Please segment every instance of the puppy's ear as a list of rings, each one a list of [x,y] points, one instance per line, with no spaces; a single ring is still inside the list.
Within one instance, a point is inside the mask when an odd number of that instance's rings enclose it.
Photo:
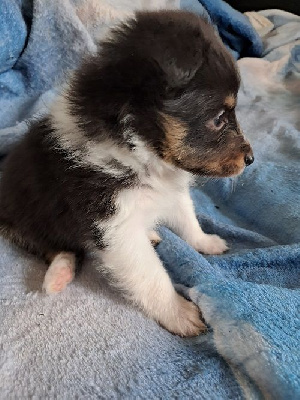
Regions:
[[[211,36],[214,36],[214,31],[207,21],[191,13],[168,11],[160,11],[159,13],[143,12],[136,13],[136,19],[131,25],[135,28],[128,33],[132,36],[134,44],[144,55],[155,60],[164,73],[168,86],[175,89],[185,86],[193,78],[203,62],[203,58],[206,52],[206,48],[211,41]]]
[[[164,73],[167,84],[170,89],[179,89],[187,85],[194,77],[196,73],[201,66],[203,62],[203,58],[202,49],[198,49],[194,51],[191,49],[185,50],[176,48],[169,52],[164,53],[155,58]]]

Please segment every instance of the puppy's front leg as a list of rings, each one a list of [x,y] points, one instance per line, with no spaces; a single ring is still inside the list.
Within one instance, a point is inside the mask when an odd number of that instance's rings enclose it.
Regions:
[[[102,252],[101,257],[104,264],[104,268],[110,272],[117,286],[123,290],[133,302],[143,309],[146,314],[157,321],[164,327],[171,332],[181,336],[195,336],[207,329],[199,317],[199,310],[193,303],[188,301],[176,293],[169,277],[157,255],[152,247],[146,232],[137,231],[133,232],[128,231],[126,235],[118,236],[113,234],[113,242]]]
[[[169,227],[196,250],[205,254],[220,254],[229,249],[225,241],[217,235],[204,233],[200,226],[196,217],[191,197],[188,190],[178,195],[176,199],[176,206],[171,209],[169,214],[168,214],[166,222]]]

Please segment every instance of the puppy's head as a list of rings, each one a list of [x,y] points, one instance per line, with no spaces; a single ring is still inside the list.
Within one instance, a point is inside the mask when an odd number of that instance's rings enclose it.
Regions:
[[[241,173],[246,165],[252,164],[254,158],[250,145],[244,137],[236,120],[235,109],[237,94],[239,86],[239,75],[234,61],[209,23],[193,14],[181,11],[137,12],[136,17],[113,31],[110,38],[101,44],[98,54],[87,61],[75,76],[69,96],[73,111],[79,118],[88,135],[97,140],[99,133],[104,131],[122,144],[127,144],[134,151],[137,142],[141,142],[167,162],[194,173],[211,176],[229,176]]]

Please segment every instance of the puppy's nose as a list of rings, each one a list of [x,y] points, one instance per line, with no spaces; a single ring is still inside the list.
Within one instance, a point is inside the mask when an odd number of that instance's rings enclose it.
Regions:
[[[254,161],[254,156],[251,154],[246,154],[244,158],[245,164],[247,166],[251,165]]]

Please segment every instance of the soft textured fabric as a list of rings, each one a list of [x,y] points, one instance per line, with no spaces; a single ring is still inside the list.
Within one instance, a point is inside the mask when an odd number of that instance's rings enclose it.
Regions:
[[[243,58],[239,61],[242,83],[239,95],[238,118],[254,148],[255,162],[241,177],[208,182],[200,189],[193,189],[194,202],[199,219],[207,232],[216,233],[227,239],[230,246],[230,252],[222,256],[202,256],[195,252],[168,230],[163,230],[165,241],[159,246],[158,251],[175,281],[191,288],[183,291],[202,308],[204,317],[213,329],[216,347],[232,367],[245,392],[254,395],[279,399],[292,399],[300,397],[300,344],[300,187],[299,183],[300,169],[300,17],[274,10],[260,13],[274,24],[274,30],[264,37],[264,59]]]
[[[209,327],[209,334],[193,339],[180,339],[168,333],[124,301],[119,292],[111,289],[97,268],[95,260],[87,259],[81,276],[58,296],[46,296],[41,291],[46,265],[0,239],[0,398],[59,398],[136,398],[259,399],[264,398],[295,399],[300,397],[299,355],[300,267],[300,192],[299,187],[300,165],[300,91],[299,78],[300,68],[299,17],[271,10],[260,14],[270,20],[275,27],[264,39],[264,59],[244,58],[239,61],[242,83],[239,95],[238,117],[253,146],[256,160],[239,178],[199,182],[192,192],[196,212],[205,231],[219,234],[230,243],[230,251],[222,256],[201,256],[165,227],[160,228],[163,239],[157,250],[178,289],[200,305]],[[3,128],[0,132],[0,154],[5,154],[16,138],[27,130],[26,117],[45,111],[54,94],[52,88],[55,82],[62,80],[67,70],[77,65],[81,54],[94,49],[93,35],[98,35],[126,12],[131,12],[126,1],[91,1],[34,1],[32,9],[28,8],[31,2],[9,0],[0,4],[6,11],[10,5],[18,22],[22,10],[26,24],[20,24],[18,49],[13,34],[0,53],[1,64],[0,87],[0,122]],[[4,17],[0,29],[8,29],[10,25]],[[3,54],[12,54],[14,69]],[[159,2],[152,1],[153,8],[159,6]],[[101,19],[95,24],[95,15]]]
[[[198,14],[203,14],[207,16],[217,28],[223,41],[232,53],[236,59],[241,57],[252,56],[259,57],[261,56],[263,47],[259,36],[255,30],[254,31],[247,17],[231,7],[231,6],[222,0],[180,0],[180,7],[194,12]]]

